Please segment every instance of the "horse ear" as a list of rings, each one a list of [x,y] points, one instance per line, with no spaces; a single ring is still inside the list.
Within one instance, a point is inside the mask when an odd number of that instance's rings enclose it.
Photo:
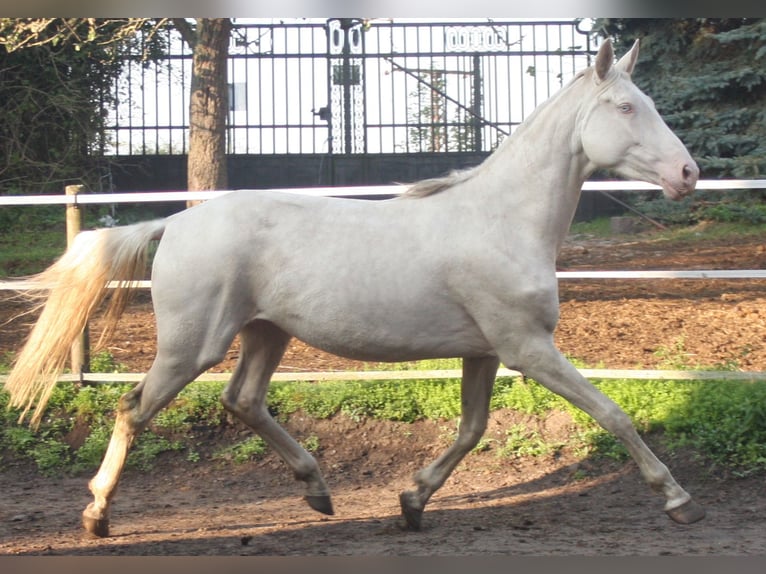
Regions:
[[[614,54],[611,39],[607,38],[600,46],[596,57],[595,68],[597,76],[600,81],[603,81],[606,77],[613,64],[614,58]]]
[[[634,69],[636,62],[638,58],[639,50],[639,41],[640,40],[636,39],[630,51],[627,53],[617,62],[616,67],[622,70],[631,75]]]

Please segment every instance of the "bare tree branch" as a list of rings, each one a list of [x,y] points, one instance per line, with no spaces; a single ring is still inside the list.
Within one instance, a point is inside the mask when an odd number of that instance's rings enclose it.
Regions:
[[[172,22],[175,27],[189,47],[193,50],[197,42],[197,34],[194,28],[186,18],[172,18]]]

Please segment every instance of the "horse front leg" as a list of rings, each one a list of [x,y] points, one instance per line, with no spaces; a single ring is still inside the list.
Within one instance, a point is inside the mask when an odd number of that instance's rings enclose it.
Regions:
[[[463,359],[463,368],[461,388],[461,420],[456,441],[431,464],[418,472],[413,478],[418,490],[401,492],[400,497],[401,511],[409,529],[420,530],[423,512],[426,504],[435,491],[440,488],[462,459],[476,446],[486,430],[491,394],[499,363],[497,357]]]
[[[705,518],[705,511],[675,480],[667,468],[641,439],[629,417],[619,406],[590,383],[555,347],[550,336],[546,334],[539,337],[527,336],[522,344],[516,347],[515,355],[500,353],[504,363],[510,367],[517,369],[567,400],[593,417],[598,424],[621,440],[638,466],[644,478],[653,490],[664,495],[666,501],[664,509],[671,519],[682,524],[689,524]]]
[[[306,486],[305,500],[312,509],[328,515],[334,514],[329,489],[322,476],[316,459],[309,453],[275,421],[269,413],[266,404],[266,396],[271,377],[280,362],[291,336],[269,322],[257,321],[246,326],[241,332],[241,355],[233,376],[223,393],[222,400],[225,407],[255,431],[292,469],[296,479],[304,482]]]

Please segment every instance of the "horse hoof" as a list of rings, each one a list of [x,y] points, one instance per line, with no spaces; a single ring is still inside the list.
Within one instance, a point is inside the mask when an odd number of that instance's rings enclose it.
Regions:
[[[704,518],[706,513],[703,507],[690,499],[689,501],[675,508],[666,511],[672,520],[680,524],[691,524]]]
[[[89,515],[86,510],[83,514],[82,520],[83,526],[90,535],[100,538],[109,537],[109,518],[97,518]]]
[[[314,510],[327,515],[334,515],[334,510],[330,496],[324,495],[320,496],[316,495],[306,495],[304,498],[310,507]]]
[[[417,498],[415,494],[407,492],[402,492],[399,497],[402,514],[405,520],[405,529],[416,531],[419,531],[421,527],[423,513],[423,509],[419,504],[415,504],[413,500]]]

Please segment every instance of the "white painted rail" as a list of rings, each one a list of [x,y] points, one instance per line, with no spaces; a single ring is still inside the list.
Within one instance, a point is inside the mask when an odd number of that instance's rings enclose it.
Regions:
[[[766,381],[766,371],[665,370],[639,369],[584,369],[577,369],[584,377],[592,379],[643,380],[671,381],[686,380],[704,380],[711,381],[732,380],[746,382]],[[271,381],[306,381],[310,382],[329,381],[421,380],[428,379],[460,379],[463,371],[456,369],[444,369],[442,370],[387,370],[353,371],[291,372],[277,371],[272,376]],[[112,383],[127,383],[140,382],[146,373],[93,373],[85,372],[80,374],[63,374],[58,377],[58,382]],[[232,376],[232,372],[208,372],[197,377],[194,382],[228,382]],[[497,377],[520,377],[523,373],[505,368],[499,368]],[[0,375],[0,384],[5,382],[7,375]]]
[[[0,196],[0,206],[49,205],[82,205],[134,203],[181,202],[212,199],[218,196],[236,191],[250,191],[254,192],[275,191],[315,196],[352,197],[368,197],[400,195],[407,187],[403,185],[383,185],[381,186],[359,186],[263,189],[257,190],[185,191],[166,191],[103,193],[97,194],[83,193],[75,195],[34,195]],[[640,191],[661,190],[659,186],[637,181],[611,181],[588,181],[582,186],[582,191]],[[699,180],[696,190],[740,190],[766,189],[766,180],[727,179],[729,180]]]

